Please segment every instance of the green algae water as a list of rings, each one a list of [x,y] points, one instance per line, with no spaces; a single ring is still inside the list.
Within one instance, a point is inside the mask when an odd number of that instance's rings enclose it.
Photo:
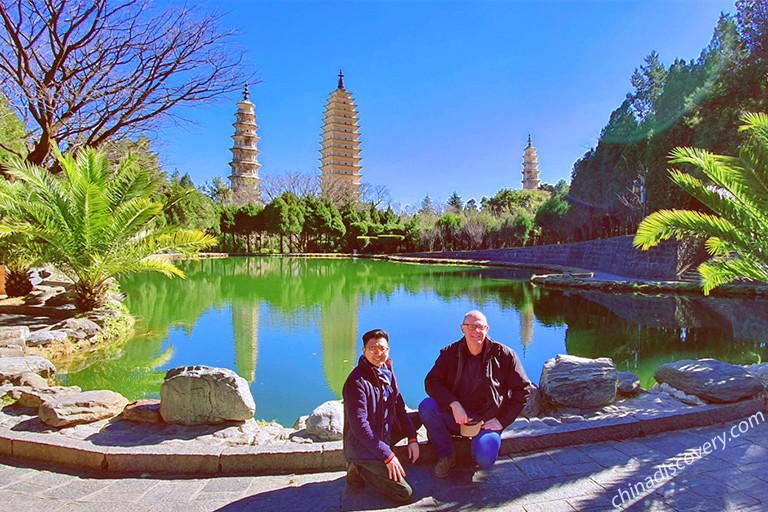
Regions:
[[[58,375],[62,383],[89,389],[114,389],[130,399],[157,398],[166,370],[182,365],[204,365],[230,368],[248,381],[256,403],[256,417],[288,426],[324,401],[340,398],[343,383],[361,354],[361,333],[381,327],[390,333],[391,354],[400,387],[408,405],[415,408],[424,397],[423,379],[441,347],[462,337],[459,326],[466,311],[479,308],[488,316],[491,337],[512,347],[522,358],[529,377],[537,384],[544,361],[562,352],[592,358],[604,356],[612,358],[620,369],[637,372],[644,386],[652,386],[654,369],[665,362],[688,358],[712,357],[743,365],[767,360],[768,301],[676,296],[640,296],[589,291],[543,289],[529,284],[530,271],[441,265],[415,265],[363,259],[312,259],[281,257],[240,257],[180,262],[188,279],[170,279],[150,273],[120,280],[128,308],[137,319],[134,337],[116,351],[80,370]]]

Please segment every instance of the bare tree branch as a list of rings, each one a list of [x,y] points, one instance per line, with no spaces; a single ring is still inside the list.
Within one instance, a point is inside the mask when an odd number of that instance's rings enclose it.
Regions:
[[[247,82],[253,82],[253,75],[242,67],[242,51],[237,51],[234,31],[220,30],[221,13],[205,13],[200,8],[186,6],[157,9],[150,0],[0,0],[0,85],[13,108],[27,121],[32,148],[27,158],[31,163],[45,165],[49,163],[51,143],[55,142],[63,149],[87,145],[98,145],[113,137],[133,135],[154,128],[175,117],[174,107],[210,101],[219,95],[240,89]]]

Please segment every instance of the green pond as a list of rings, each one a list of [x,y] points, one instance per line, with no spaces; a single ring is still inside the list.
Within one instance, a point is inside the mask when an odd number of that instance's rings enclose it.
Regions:
[[[133,337],[125,344],[86,367],[59,375],[60,381],[87,389],[114,389],[130,399],[157,398],[166,370],[183,365],[204,365],[231,368],[248,381],[256,403],[256,417],[289,425],[324,401],[340,398],[343,383],[360,356],[362,332],[381,327],[390,333],[391,354],[401,389],[408,405],[415,408],[424,397],[423,379],[442,347],[462,337],[459,326],[466,311],[479,308],[488,316],[491,337],[510,346],[520,355],[531,381],[538,382],[543,362],[559,353],[612,358],[621,369],[637,372],[644,386],[652,386],[654,370],[662,363],[687,358],[713,357],[742,365],[767,360],[768,301],[676,296],[643,296],[571,290],[550,290],[530,285],[530,271],[441,265],[412,265],[364,259],[315,259],[268,257],[239,257],[181,262],[187,280],[145,274],[120,280],[128,307],[138,320]]]

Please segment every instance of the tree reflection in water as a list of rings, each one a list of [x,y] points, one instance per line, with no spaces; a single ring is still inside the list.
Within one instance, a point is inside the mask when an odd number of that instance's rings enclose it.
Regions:
[[[765,334],[768,330],[768,301],[677,296],[647,296],[542,289],[529,284],[530,271],[438,265],[411,265],[364,259],[315,259],[272,257],[239,257],[182,262],[187,280],[170,280],[154,275],[132,276],[121,281],[128,307],[138,320],[134,339],[104,360],[91,361],[91,366],[59,376],[61,381],[90,389],[111,388],[131,399],[158,396],[165,370],[179,365],[200,364],[230,367],[249,382],[257,403],[257,417],[289,424],[325,400],[340,398],[343,382],[360,355],[360,333],[378,327],[389,330],[396,369],[405,398],[412,407],[424,396],[423,379],[441,347],[461,337],[458,326],[465,311],[475,308],[485,311],[491,324],[490,336],[513,347],[522,356],[530,377],[536,382],[544,361],[562,351],[586,357],[610,356],[620,368],[637,372],[646,387],[652,384],[654,370],[663,362],[686,358],[715,357],[737,363],[752,363],[766,357]]]

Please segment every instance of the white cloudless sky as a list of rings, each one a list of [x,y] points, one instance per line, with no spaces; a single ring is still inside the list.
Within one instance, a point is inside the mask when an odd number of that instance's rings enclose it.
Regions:
[[[238,42],[246,53],[246,64],[261,82],[250,87],[250,100],[256,105],[261,169],[260,176],[292,170],[318,174],[321,123],[328,96],[336,88],[338,69],[343,68],[346,86],[358,107],[362,147],[362,182],[386,186],[394,203],[418,205],[425,195],[444,202],[454,190],[465,200],[493,195],[501,188],[521,189],[522,156],[529,132],[537,149],[541,182],[569,181],[573,164],[595,143],[610,114],[631,90],[630,76],[652,50],[658,51],[665,66],[677,58],[695,60],[710,41],[720,13],[735,13],[734,2],[713,0],[511,1],[309,1],[207,0],[206,8],[226,12],[222,26],[239,30]],[[229,177],[235,104],[242,96],[234,94],[217,102],[178,112],[191,122],[161,130],[156,138],[165,170],[188,173],[198,186],[216,176]]]

